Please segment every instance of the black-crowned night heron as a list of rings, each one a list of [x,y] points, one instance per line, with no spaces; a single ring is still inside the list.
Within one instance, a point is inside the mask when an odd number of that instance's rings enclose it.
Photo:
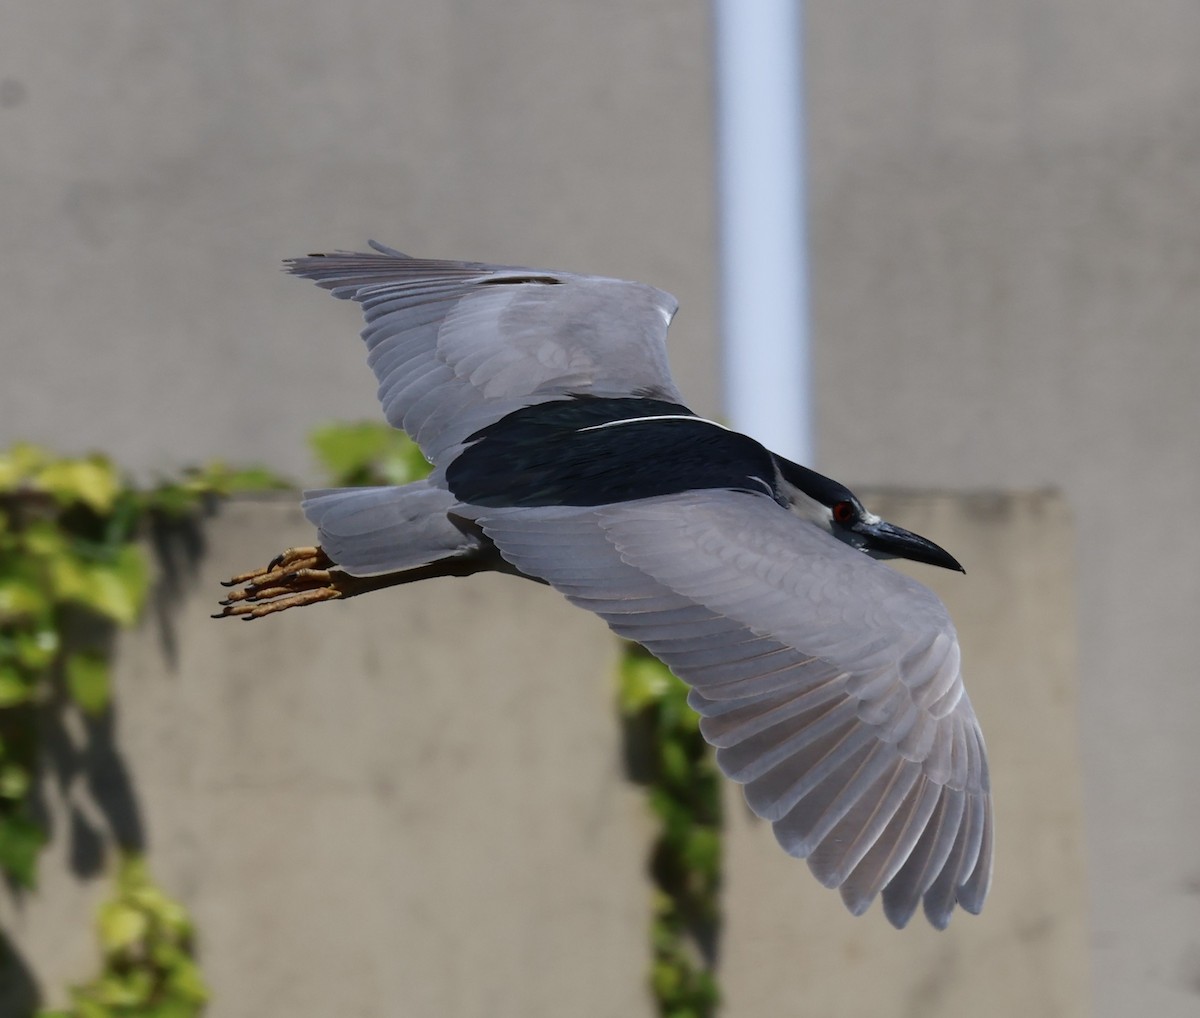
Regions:
[[[959,642],[944,606],[929,589],[874,560],[899,556],[955,570],[962,567],[941,547],[870,514],[849,489],[688,410],[668,371],[664,337],[678,303],[668,294],[643,284],[550,271],[416,259],[373,243],[374,253],[339,253],[292,259],[288,270],[363,306],[367,347],[387,422],[411,435],[435,467],[428,479],[403,486],[307,491],[302,508],[319,533],[319,547],[289,550],[264,569],[238,576],[222,615],[248,618],[428,577],[498,570],[544,581],[656,655],[691,686],[689,700],[725,774],[742,785],[753,812],[771,821],[778,841],[860,915],[881,891],[887,919],[902,928],[922,902],[930,923],[945,928],[956,905],[978,913],[988,891],[992,864],[993,828],[984,740],[961,680]]]

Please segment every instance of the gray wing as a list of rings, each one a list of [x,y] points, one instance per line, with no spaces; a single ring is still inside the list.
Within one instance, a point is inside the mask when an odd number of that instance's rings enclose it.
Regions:
[[[923,900],[928,920],[942,929],[957,905],[978,913],[991,883],[992,815],[983,738],[962,685],[957,637],[943,605],[930,590],[788,513],[765,496],[720,490],[686,493],[598,507],[484,508],[460,505],[453,510],[476,520],[507,560],[528,574],[546,579],[575,603],[600,615],[618,634],[643,644],[692,687],[689,699],[726,775],[743,784],[750,808],[772,822],[777,838],[859,915],[882,890],[886,916],[901,928]]]
[[[289,271],[362,305],[366,326],[362,333],[369,350],[368,361],[380,383],[378,393],[388,423],[407,432],[435,464],[472,433],[520,407],[577,393],[607,396],[650,395],[673,402],[682,402],[668,370],[664,336],[678,304],[671,295],[646,285],[605,278],[475,263],[414,259],[371,242],[379,253],[338,253],[293,259],[287,263]]]

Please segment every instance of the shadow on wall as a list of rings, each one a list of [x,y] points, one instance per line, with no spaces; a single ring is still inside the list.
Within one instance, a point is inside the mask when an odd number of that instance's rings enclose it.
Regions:
[[[117,742],[117,706],[110,704],[97,716],[84,713],[68,694],[61,668],[49,684],[53,695],[44,703],[4,711],[0,717],[0,736],[8,745],[29,744],[39,763],[30,805],[33,819],[48,841],[64,837],[70,873],[80,882],[98,879],[109,871],[113,848],[123,853],[142,853],[147,849],[145,829],[133,781]],[[155,517],[147,539],[154,557],[156,582],[149,605],[165,660],[173,670],[177,662],[176,614],[189,581],[193,580],[205,549],[202,518],[171,519]],[[30,1018],[41,1005],[43,994],[28,964],[5,933],[0,932],[0,1014],[9,1018]],[[92,613],[71,613],[61,621],[65,652],[84,650],[99,652],[110,659],[118,627]],[[17,911],[22,908],[31,892],[10,879],[6,891]],[[95,917],[81,914],[79,925],[90,926]]]
[[[0,935],[0,1014],[14,1018],[26,1018],[34,1013],[40,1002],[40,994],[32,973],[22,957],[17,952],[7,937]]]

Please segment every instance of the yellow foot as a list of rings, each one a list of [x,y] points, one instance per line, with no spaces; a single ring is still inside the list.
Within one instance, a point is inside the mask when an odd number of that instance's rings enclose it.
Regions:
[[[334,564],[320,547],[289,548],[263,568],[239,574],[222,585],[240,587],[220,602],[223,611],[213,614],[213,618],[238,617],[248,621],[291,608],[350,596],[356,585],[353,578],[335,568],[330,569]]]
[[[313,568],[326,568],[334,564],[319,546],[304,547],[289,548],[276,557],[264,568],[256,569],[237,575],[226,581],[222,581],[222,585],[228,587],[255,582],[277,574],[286,574],[300,569]]]

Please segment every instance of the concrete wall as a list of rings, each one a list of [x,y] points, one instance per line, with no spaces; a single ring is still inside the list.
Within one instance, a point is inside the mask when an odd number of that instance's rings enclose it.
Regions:
[[[1112,1018],[1141,1013],[1184,1017],[1200,1008],[1200,820],[1197,662],[1200,658],[1200,531],[1187,521],[1200,498],[1195,436],[1200,435],[1200,171],[1199,5],[1180,1],[1134,6],[1108,0],[978,0],[895,4],[853,0],[808,5],[813,283],[822,464],[841,480],[942,487],[1062,487],[1077,521],[1081,701],[1096,1013]]]
[[[678,350],[680,381],[698,404],[715,411],[717,400],[709,55],[705,9],[689,3],[547,4],[539,0],[403,3],[357,0],[336,4],[245,0],[114,0],[103,5],[55,0],[6,11],[0,58],[7,99],[0,109],[0,231],[10,247],[0,291],[6,312],[0,335],[6,369],[0,381],[0,442],[23,436],[73,451],[99,446],[138,470],[168,469],[213,456],[264,461],[303,477],[311,470],[302,437],[320,421],[374,416],[374,380],[363,365],[354,310],[277,271],[282,258],[321,249],[361,247],[370,236],[416,254],[570,268],[652,280],[684,300]]]
[[[309,474],[301,437],[317,421],[373,414],[373,383],[359,359],[351,310],[274,273],[278,257],[321,247],[358,245],[368,235],[423,253],[551,264],[647,279],[682,298],[671,345],[682,388],[700,411],[717,411],[709,40],[704,5],[673,0],[650,3],[317,3],[50,0],[6,9],[0,41],[0,228],[7,250],[0,280],[0,441],[31,437],[68,450],[100,445],[142,472],[218,455]],[[811,231],[820,466],[844,480],[952,489],[1061,487],[1077,520],[1082,725],[1096,1011],[1113,1018],[1147,1008],[1165,1017],[1194,1013],[1200,965],[1196,719],[1200,537],[1184,520],[1200,497],[1197,469],[1200,279],[1195,224],[1200,219],[1199,8],[1187,0],[1135,6],[1112,0],[970,0],[960,3],[843,0],[807,4]]]
[[[91,760],[71,781],[47,780],[46,795],[56,831],[36,899],[0,911],[34,977],[52,996],[94,971],[94,945],[86,917],[109,885],[85,865],[84,827],[106,842],[135,830],[164,886],[188,905],[199,927],[202,967],[214,990],[211,1018],[317,1015],[600,1016],[653,1014],[645,988],[650,888],[645,876],[652,825],[642,791],[626,779],[613,696],[618,643],[600,622],[544,587],[501,576],[435,581],[246,624],[208,619],[223,577],[309,538],[310,531],[291,499],[233,503],[203,531],[206,554],[170,572],[145,623],[118,643],[115,729],[73,731],[74,750]],[[967,498],[884,494],[873,502],[891,517],[935,536],[970,566],[968,576],[917,574],[938,584],[959,623],[972,696],[984,724],[996,779],[998,842],[995,891],[981,918],[959,914],[947,934],[915,925],[898,935],[876,910],[856,920],[754,821],[731,785],[722,980],[728,992],[725,1014],[954,1015],[1087,1015],[1086,916],[1082,856],[1069,522],[1061,501],[1046,495]]]

